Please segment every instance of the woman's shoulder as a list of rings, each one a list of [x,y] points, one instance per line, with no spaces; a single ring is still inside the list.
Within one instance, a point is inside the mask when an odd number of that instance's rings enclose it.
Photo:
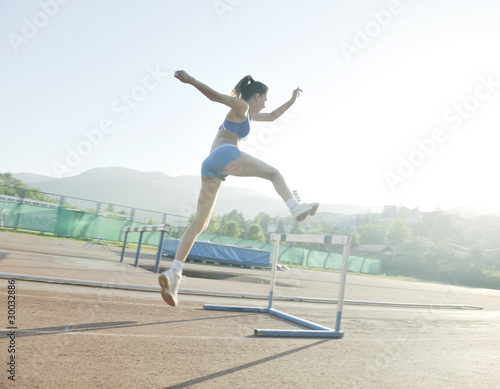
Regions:
[[[238,123],[241,122],[246,121],[249,117],[249,108],[248,103],[245,102],[246,106],[245,110],[236,109],[232,108],[227,114],[225,118],[225,120]]]

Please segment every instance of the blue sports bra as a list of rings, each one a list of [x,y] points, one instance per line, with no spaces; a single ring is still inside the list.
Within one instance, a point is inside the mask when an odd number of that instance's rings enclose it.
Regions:
[[[251,118],[249,114],[248,113],[247,119],[246,121],[239,123],[233,122],[226,119],[224,121],[219,128],[219,130],[223,129],[229,131],[233,133],[242,139],[245,139],[248,135],[250,131],[250,124]]]

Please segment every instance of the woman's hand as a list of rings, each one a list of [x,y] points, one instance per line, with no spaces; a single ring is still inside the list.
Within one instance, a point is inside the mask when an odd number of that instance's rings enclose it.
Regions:
[[[189,75],[188,73],[183,70],[179,70],[174,73],[174,77],[180,80],[181,82],[189,84],[192,84],[194,78]]]
[[[237,97],[234,97],[219,93],[205,84],[196,79],[183,70],[179,70],[174,73],[174,77],[180,80],[181,82],[189,84],[193,86],[197,89],[210,100],[216,102],[226,105],[231,108],[239,112],[244,112],[245,114],[241,114],[241,116],[246,116],[246,111],[248,110],[248,104],[243,100]]]
[[[300,92],[302,92],[302,91],[299,87],[293,91],[292,96],[292,102],[295,102],[296,98],[300,96]]]

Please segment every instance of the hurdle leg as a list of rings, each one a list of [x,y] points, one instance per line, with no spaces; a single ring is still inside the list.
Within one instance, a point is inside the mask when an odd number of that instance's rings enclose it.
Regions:
[[[341,275],[340,279],[338,296],[337,311],[335,330],[336,332],[340,332],[340,325],[341,319],[344,300],[344,293],[345,289],[346,279],[348,268],[348,262],[350,251],[350,237],[348,237],[348,242],[344,246],[343,251],[343,255]]]
[[[273,256],[272,265],[272,270],[270,284],[269,301],[268,305],[268,309],[271,309],[272,307],[274,293],[276,278],[277,263],[278,261],[279,247],[280,241],[276,240],[274,244]]]
[[[313,330],[317,330],[332,331],[332,329],[330,328],[296,316],[272,308],[267,311],[273,315],[292,322],[309,328]],[[256,330],[255,335],[261,335],[260,331],[265,332],[270,330]],[[277,331],[283,331],[282,329]],[[290,332],[296,332],[295,330]]]
[[[220,305],[208,304],[204,304],[204,309],[207,310],[229,311],[246,312],[268,313],[268,308],[251,307],[243,306],[234,306]]]
[[[120,262],[123,262],[124,258],[125,251],[126,247],[127,241],[128,232],[125,232],[124,241],[123,240],[123,245],[122,249]]]
[[[162,256],[163,246],[165,231],[161,231],[161,235],[157,253],[155,267],[154,272],[157,273],[159,272],[161,256]]]
[[[138,245],[138,249],[137,249],[135,261],[134,266],[137,267],[138,267],[139,260],[141,247],[142,243],[143,233],[141,230]]]

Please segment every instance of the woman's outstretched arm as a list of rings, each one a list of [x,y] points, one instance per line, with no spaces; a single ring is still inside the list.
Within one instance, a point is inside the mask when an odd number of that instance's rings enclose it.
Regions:
[[[197,80],[186,72],[181,70],[175,72],[174,76],[182,82],[193,86],[197,89],[210,100],[216,102],[223,104],[229,107],[237,112],[241,116],[245,116],[248,109],[248,105],[243,99],[223,94],[216,91],[207,85]]]
[[[293,91],[291,99],[273,111],[269,113],[257,113],[252,119],[256,121],[273,121],[278,118],[294,104],[296,100],[300,95],[301,90],[302,89],[298,88]]]

